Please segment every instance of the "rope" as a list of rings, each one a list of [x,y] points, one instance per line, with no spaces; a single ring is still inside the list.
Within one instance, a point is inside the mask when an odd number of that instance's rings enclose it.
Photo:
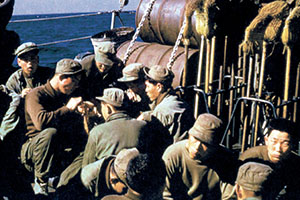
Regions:
[[[126,64],[127,60],[128,62],[129,57],[132,53],[132,48],[139,34],[141,29],[144,24],[145,20],[146,20],[147,16],[149,16],[153,8],[153,6],[156,0],[151,0],[147,6],[147,7],[146,11],[142,17],[141,21],[139,23],[138,28],[137,28],[135,33],[128,47],[124,57],[123,59],[123,63]]]
[[[45,18],[35,19],[31,19],[17,20],[13,20],[9,22],[11,23],[16,23],[25,22],[40,21],[55,20],[59,19],[74,18],[78,17],[93,16],[102,14],[105,12],[99,12],[95,13],[86,14],[74,15],[67,16],[55,17]]]
[[[174,44],[173,50],[170,57],[169,61],[167,65],[167,68],[171,70],[172,67],[175,61],[175,56],[181,41],[183,34],[184,29],[186,25],[186,20],[184,20],[181,28],[176,41],[175,46]]]
[[[46,46],[60,43],[64,43],[74,41],[80,40],[87,39],[91,38],[91,36],[86,36],[77,38],[62,40],[51,42],[46,43],[38,44],[38,46]]]

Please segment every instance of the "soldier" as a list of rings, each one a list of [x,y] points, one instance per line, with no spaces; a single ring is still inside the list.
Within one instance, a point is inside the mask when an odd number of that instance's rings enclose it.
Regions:
[[[126,171],[129,161],[138,155],[139,151],[135,148],[129,149],[124,149],[119,152],[116,156],[114,155],[108,156],[89,164],[82,169],[81,174],[81,180],[83,184],[95,197],[100,199],[104,196],[112,194],[122,194],[127,191],[126,176]]]
[[[167,172],[166,185],[164,193],[164,199],[193,199],[197,200],[216,199],[220,199],[221,197],[220,181],[234,183],[236,174],[238,167],[237,158],[235,158],[233,154],[226,149],[220,146],[219,144],[223,135],[222,121],[213,115],[212,114],[204,113],[199,116],[194,125],[189,131],[189,139],[175,143],[168,147],[163,156],[163,160],[165,161]]]
[[[115,43],[111,42],[112,41],[96,42],[92,41],[94,46],[94,53],[96,54],[89,55],[83,58],[80,62],[82,66],[85,71],[85,75],[83,82],[83,87],[85,90],[88,89],[88,95],[90,99],[103,94],[103,89],[110,87],[117,87],[117,79],[122,76],[122,70],[124,66],[122,62],[116,55]]]
[[[265,164],[258,163],[254,162],[248,162],[244,164],[239,168],[237,177],[236,182],[236,189],[237,199],[240,200],[249,200],[274,199],[274,197],[271,197],[271,190],[272,186],[271,185],[272,175],[273,171],[271,167]]]
[[[187,136],[186,131],[194,124],[194,119],[192,111],[188,104],[179,98],[175,93],[172,87],[172,83],[174,76],[173,72],[166,67],[158,65],[155,65],[150,68],[146,67],[144,69],[146,76],[146,82],[145,80],[146,87],[145,92],[146,90],[147,95],[152,103],[150,104],[151,111],[147,111],[142,113],[137,119],[151,121],[152,116],[156,117],[163,125],[169,129],[170,134],[173,138],[174,143],[186,137]]]
[[[122,83],[124,83],[127,87],[126,93],[132,103],[130,106],[130,114],[135,117],[139,116],[141,111],[146,111],[150,109],[149,106],[149,102],[150,104],[149,98],[146,94],[145,89],[145,82],[144,73],[143,71],[144,65],[140,63],[132,63],[128,65],[122,70],[123,76],[117,80]]]
[[[20,118],[24,115],[23,106],[25,96],[35,87],[39,86],[45,83],[53,74],[53,70],[49,68],[41,67],[39,65],[39,55],[38,57],[39,50],[36,44],[32,42],[26,42],[21,45],[16,49],[15,54],[17,57],[17,63],[21,68],[12,74],[9,78],[6,84],[6,88],[9,94],[12,98],[9,108],[4,117],[1,124],[0,135],[0,139],[3,140],[5,136],[16,128],[20,121],[25,121]],[[22,129],[24,124],[20,124]]]
[[[104,200],[112,200],[116,199],[133,200],[162,200],[162,193],[165,181],[166,172],[164,162],[160,159],[155,158],[147,154],[140,154],[130,160],[126,170],[126,183],[128,187],[127,193],[123,195],[109,195],[101,199]]]
[[[125,111],[126,100],[126,96],[123,90],[116,88],[109,88],[104,90],[104,94],[100,97],[96,97],[96,99],[101,101],[101,112],[104,119],[105,119],[105,123],[101,124],[97,126],[92,129],[89,135],[88,141],[85,148],[82,165],[83,167],[90,163],[92,163],[106,156],[114,155],[121,151],[122,149],[127,148],[135,147],[138,143],[139,136],[142,132],[142,128],[146,125],[146,122],[134,119],[130,117]]]
[[[71,97],[73,91],[77,88],[83,72],[82,67],[79,62],[77,62],[71,59],[62,59],[57,64],[54,77],[44,85],[34,89],[26,96],[25,103],[25,116],[27,128],[26,141],[22,146],[21,153],[21,160],[25,167],[30,171],[34,171],[35,182],[34,189],[34,194],[48,195],[47,186],[49,176],[50,177],[52,169],[53,158],[57,151],[64,146],[72,142],[74,137],[81,142],[85,144],[82,124],[73,122],[81,120],[81,114],[75,112],[77,108],[82,102],[82,97]],[[79,144],[76,148],[80,150]]]
[[[284,193],[283,197],[287,199],[300,199],[300,191],[299,187],[300,181],[300,171],[298,166],[300,166],[300,160],[299,156],[292,151],[298,141],[298,131],[296,127],[296,124],[286,119],[274,119],[270,121],[270,122],[266,131],[265,138],[265,144],[267,145],[253,147],[247,150],[240,156],[240,160],[245,161],[251,160],[268,162],[277,174],[278,173],[277,177],[280,182],[279,186],[284,190],[281,193]]]
[[[10,102],[9,107],[5,107],[6,112],[2,120],[0,130],[0,140],[3,141],[0,146],[1,150],[2,159],[6,161],[6,164],[1,166],[1,173],[4,177],[1,180],[8,182],[10,187],[19,187],[20,183],[16,184],[15,179],[11,177],[12,174],[16,174],[16,170],[20,168],[18,159],[22,143],[24,139],[24,133],[26,129],[24,113],[24,107],[25,97],[32,89],[45,83],[53,74],[54,70],[44,67],[39,66],[39,55],[38,57],[39,50],[36,44],[31,42],[26,42],[18,47],[15,52],[17,58],[17,62],[20,68],[10,76],[4,87],[6,94],[4,95],[11,98],[6,100]],[[2,97],[2,100],[7,98]],[[7,175],[10,178],[5,178]]]

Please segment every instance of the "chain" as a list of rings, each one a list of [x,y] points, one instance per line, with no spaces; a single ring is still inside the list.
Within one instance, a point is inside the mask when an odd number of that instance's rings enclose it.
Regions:
[[[140,22],[139,23],[138,28],[137,28],[135,33],[128,47],[123,60],[123,63],[126,64],[126,62],[127,62],[129,58],[132,53],[132,48],[139,34],[141,29],[144,24],[145,20],[146,20],[147,16],[149,16],[153,8],[153,6],[156,0],[151,0],[148,5],[146,11],[143,16]]]
[[[175,58],[175,56],[181,41],[183,34],[184,29],[186,25],[186,20],[184,20],[181,28],[176,41],[175,46],[174,44],[173,50],[170,57],[169,61],[167,65],[168,69],[172,70],[171,69],[175,61],[176,56]]]

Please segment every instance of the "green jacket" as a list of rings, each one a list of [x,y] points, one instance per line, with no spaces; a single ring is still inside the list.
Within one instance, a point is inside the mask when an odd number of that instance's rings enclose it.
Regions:
[[[193,125],[195,120],[190,106],[185,102],[178,97],[173,90],[168,90],[168,91],[160,95],[157,100],[153,102],[150,106],[152,111],[145,112],[143,113],[145,120],[150,120],[151,116],[155,117],[167,128],[168,128],[170,133],[173,138],[174,143],[183,139],[187,138],[187,132]]]
[[[106,88],[111,87],[118,87],[118,84],[117,79],[121,77],[122,77],[122,70],[124,66],[121,60],[117,58],[116,59],[114,64],[109,71],[105,74],[100,73],[96,66],[95,59],[95,55],[93,54],[94,55],[89,55],[83,58],[80,62],[82,66],[85,71],[85,75],[82,79],[82,86],[84,91],[85,89],[88,94],[86,94],[88,99],[93,98],[96,96],[100,96],[103,94],[103,90]]]
[[[0,134],[1,140],[8,134],[16,128],[19,123],[23,120],[24,125],[24,120],[20,117],[24,115],[24,99],[21,98],[21,93],[23,89],[28,88],[33,88],[37,87],[46,83],[49,78],[53,75],[54,70],[50,68],[42,67],[38,67],[32,79],[32,83],[28,77],[24,76],[21,69],[18,70],[11,75],[8,80],[6,84],[6,88],[8,89],[8,94],[13,98],[6,113],[2,120],[1,125]]]
[[[188,140],[183,140],[172,145],[168,147],[163,156],[163,160],[165,161],[167,173],[166,184],[165,190],[163,194],[164,199],[170,200],[174,199],[175,200],[202,200],[221,199],[220,180],[218,174],[212,169],[206,166],[202,161],[198,160],[191,159],[185,146]]]
[[[294,199],[292,200],[300,199],[300,187],[299,189],[300,181],[300,172],[299,168],[300,164],[300,158],[296,153],[291,152],[287,158],[280,163],[275,164],[270,161],[268,154],[267,146],[258,146],[251,148],[247,150],[240,156],[240,160],[245,161],[250,161],[263,162],[269,164],[273,168],[277,175],[278,179],[278,183],[272,187],[272,192],[279,190],[279,191],[284,188],[280,193],[286,192],[277,199]]]
[[[105,123],[99,125],[93,128],[90,132],[87,143],[85,148],[83,162],[82,167],[86,166],[86,165],[102,158],[106,156],[115,155],[125,148],[130,148],[135,147],[138,143],[139,136],[142,128],[146,125],[146,122],[134,119],[130,117],[127,113],[123,112],[117,112],[108,117]]]

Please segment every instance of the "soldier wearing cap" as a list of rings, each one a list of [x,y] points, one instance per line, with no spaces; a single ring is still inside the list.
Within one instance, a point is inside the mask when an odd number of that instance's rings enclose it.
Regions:
[[[243,161],[254,160],[268,162],[277,174],[277,178],[281,182],[278,184],[284,192],[280,192],[282,197],[286,199],[300,199],[300,191],[299,187],[300,181],[300,172],[299,168],[300,164],[300,157],[292,151],[296,146],[299,140],[299,132],[295,123],[291,121],[286,119],[279,118],[277,119],[272,119],[269,124],[265,132],[265,145],[257,146],[249,149],[242,153],[239,159]]]
[[[22,68],[18,70],[11,75],[6,83],[6,86],[8,93],[12,98],[9,108],[4,117],[1,124],[0,135],[2,141],[6,135],[15,129],[16,129],[20,121],[24,122],[21,116],[23,116],[24,99],[27,94],[35,87],[39,86],[45,83],[53,74],[53,70],[49,68],[39,66],[39,58],[38,54],[39,50],[36,44],[32,42],[26,42],[21,45],[16,49],[15,54],[17,57],[17,63]],[[24,123],[20,123],[23,129]],[[18,131],[23,131],[22,129]]]
[[[124,66],[122,62],[116,55],[116,50],[115,43],[110,41],[96,42],[92,40],[94,48],[94,54],[84,57],[80,62],[82,66],[85,71],[85,78],[83,82],[84,86],[83,87],[88,89],[88,94],[91,98],[95,98],[95,96],[101,96],[103,93],[103,89],[110,87],[115,87],[118,85],[116,80],[122,76],[122,70]]]
[[[47,195],[47,182],[52,168],[53,156],[60,148],[70,147],[69,145],[77,141],[75,150],[82,151],[86,140],[86,135],[83,131],[82,123],[73,123],[81,120],[81,114],[75,112],[78,107],[82,102],[82,97],[72,97],[73,91],[77,88],[83,72],[82,67],[79,62],[69,59],[62,59],[57,63],[54,76],[46,84],[34,89],[26,96],[25,103],[25,116],[27,128],[27,132],[25,136],[27,140],[23,145],[21,151],[21,161],[28,170],[34,172],[35,180],[34,192],[37,194]]]
[[[272,194],[272,185],[275,185],[272,182],[273,169],[269,166],[265,164],[253,162],[248,162],[244,164],[239,168],[237,177],[236,182],[236,189],[237,199],[240,200],[248,200],[275,199],[275,198]]]
[[[18,158],[19,156],[21,145],[23,141],[23,134],[26,130],[23,128],[25,127],[24,108],[25,97],[32,89],[45,83],[50,78],[54,71],[49,68],[39,66],[38,48],[37,45],[31,42],[27,42],[19,46],[15,52],[18,64],[21,69],[19,69],[10,75],[4,87],[6,90],[6,97],[0,97],[10,103],[2,104],[3,116],[1,113],[2,121],[1,119],[0,136],[1,144],[1,150],[2,159],[6,161],[6,165],[1,166],[2,172],[6,171],[3,176],[10,176],[10,178],[5,180],[12,180],[11,174],[14,174],[19,162]],[[6,68],[8,68],[4,63],[0,63]]]
[[[126,172],[126,183],[128,190],[126,194],[122,195],[110,195],[106,196],[101,200],[115,200],[119,199],[130,200],[162,200],[162,192],[164,187],[165,181],[166,171],[164,163],[161,158],[155,158],[148,154],[140,154],[130,160],[127,167]]]
[[[126,101],[128,101],[125,94],[123,90],[116,88],[108,88],[104,90],[103,96],[95,98],[101,102],[101,111],[102,115],[105,120],[105,123],[95,126],[90,132],[87,144],[85,148],[82,165],[83,167],[90,163],[92,163],[106,156],[114,155],[121,151],[122,149],[127,148],[135,147],[138,143],[139,137],[143,128],[146,124],[146,122],[134,119],[129,116],[125,111]]]
[[[132,63],[128,65],[122,70],[123,77],[122,75],[122,77],[118,79],[118,81],[125,84],[128,89],[125,91],[129,99],[132,103],[130,106],[130,110],[129,114],[130,114],[135,117],[139,116],[141,111],[146,111],[150,109],[149,106],[149,102],[150,104],[149,98],[146,94],[145,89],[145,81],[143,69],[145,67],[143,64],[139,63]]]
[[[193,127],[189,130],[189,138],[178,142],[168,147],[163,156],[163,160],[165,161],[167,172],[166,185],[164,193],[164,199],[193,199],[197,200],[216,199],[220,199],[221,197],[220,181],[234,183],[238,164],[234,155],[226,149],[220,146],[219,144],[223,135],[222,120],[211,114],[205,113],[200,115],[199,115]]]
[[[146,67],[144,69],[146,76],[146,80],[145,82],[146,86],[145,90],[151,102],[152,102],[150,106],[151,111],[147,111],[142,113],[137,119],[148,120],[150,121],[152,116],[156,117],[164,126],[168,128],[174,142],[176,142],[182,139],[187,137],[187,131],[193,124],[195,120],[194,119],[192,111],[189,105],[178,97],[173,90],[172,83],[174,76],[173,72],[166,67],[158,65],[155,65],[150,68]]]
[[[139,151],[135,148],[128,149],[124,149],[119,152],[116,156],[114,155],[108,156],[89,164],[82,169],[81,174],[81,180],[83,184],[95,197],[99,199],[106,195],[115,194],[121,194],[125,193],[127,189],[126,172],[127,167],[130,160],[139,155]]]

